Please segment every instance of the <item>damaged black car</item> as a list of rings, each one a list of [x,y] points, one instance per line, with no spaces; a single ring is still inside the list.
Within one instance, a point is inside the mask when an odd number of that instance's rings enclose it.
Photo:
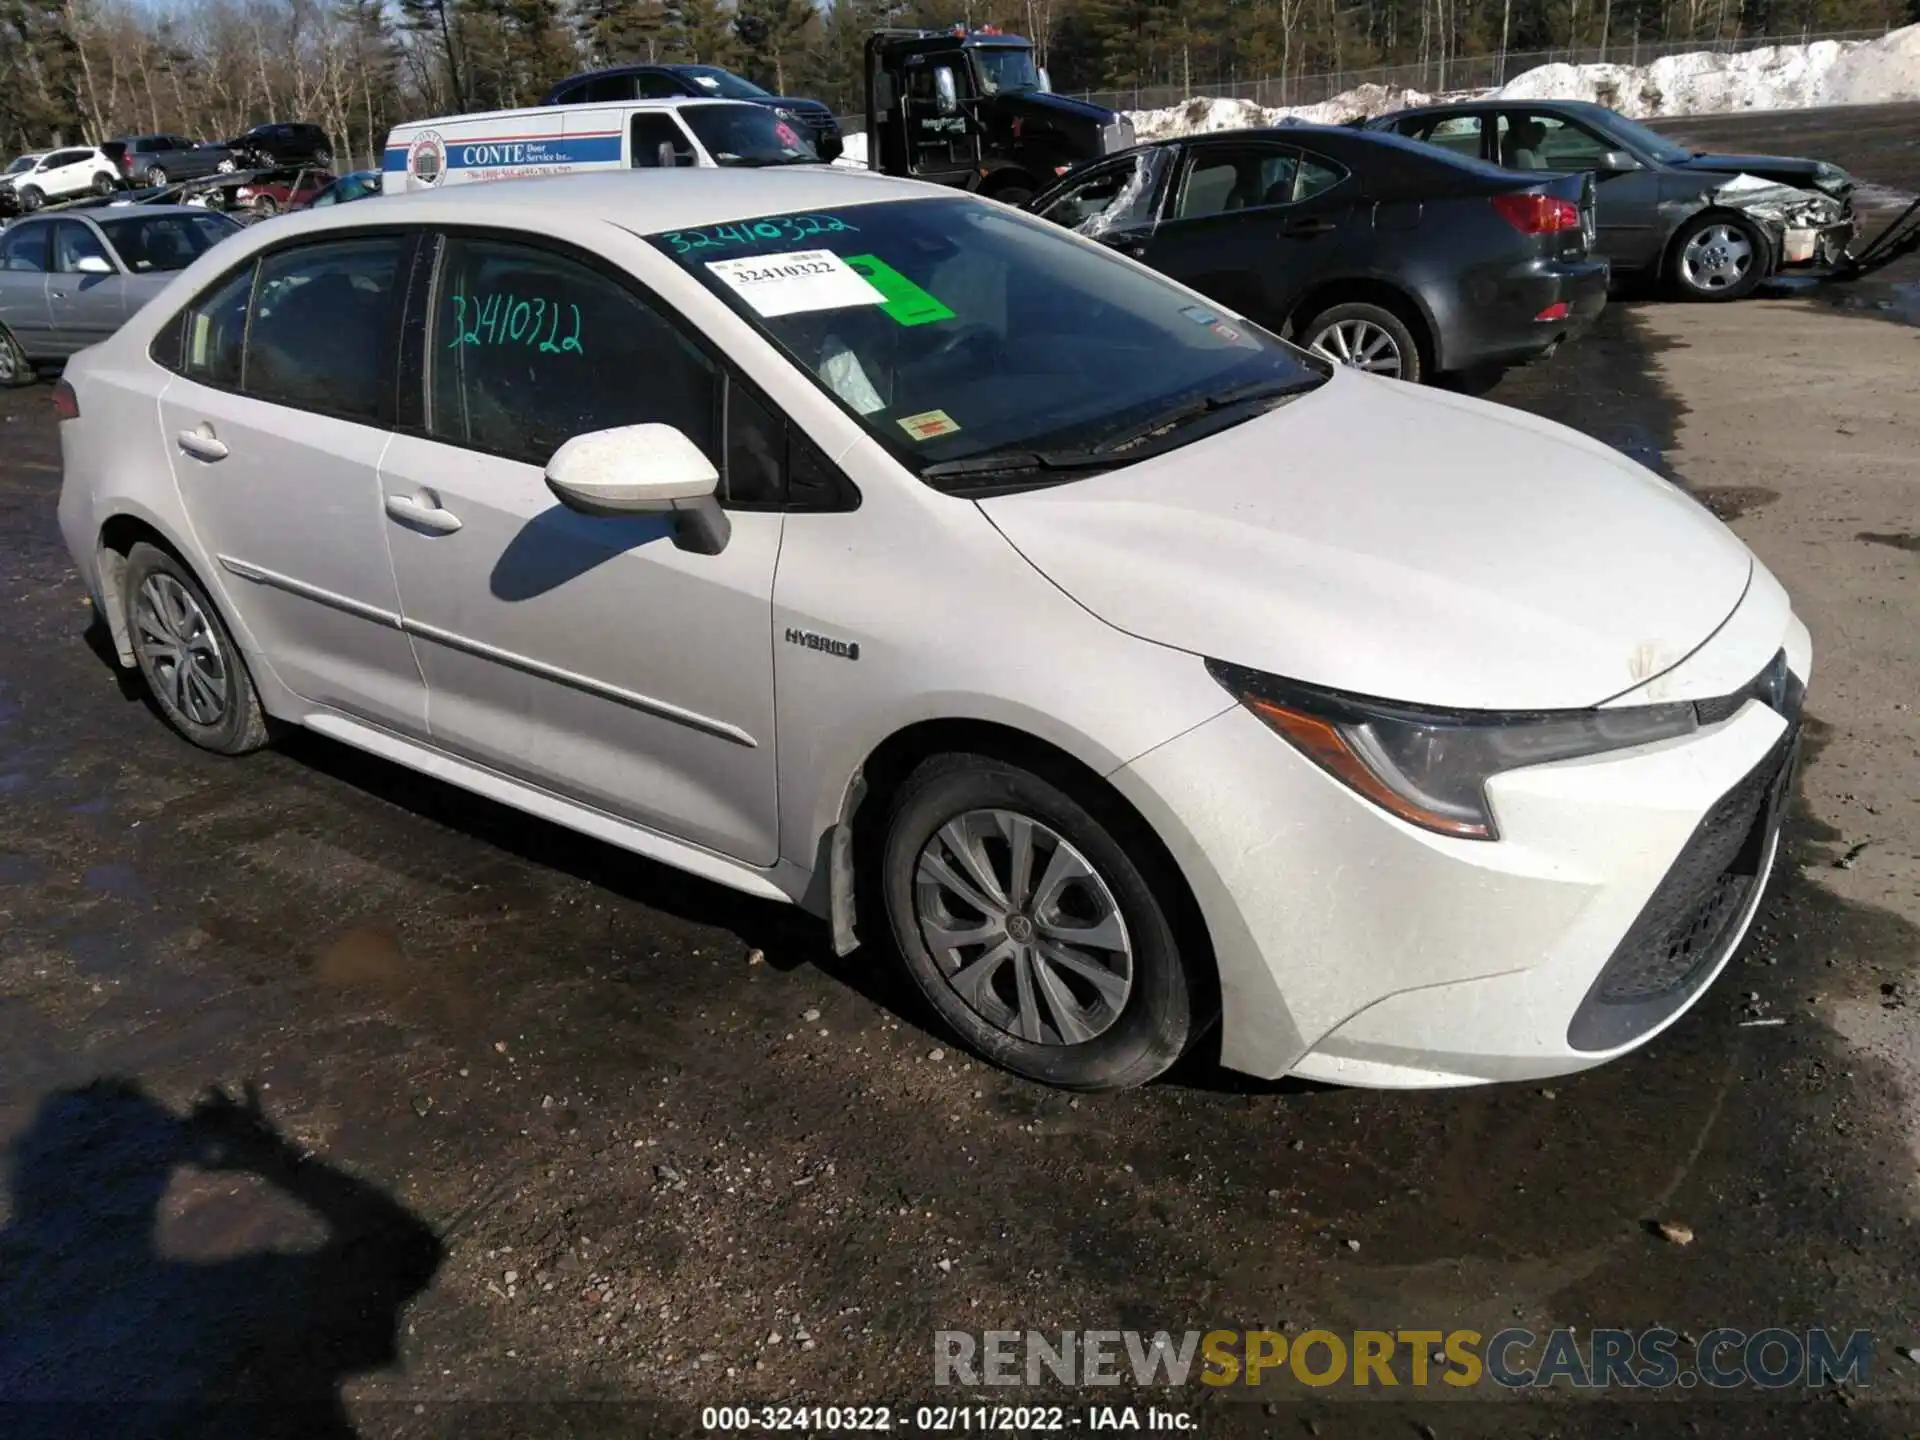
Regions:
[[[1427,106],[1375,118],[1365,128],[1387,131],[1511,169],[1560,173],[1586,171],[1596,176],[1597,252],[1610,259],[1616,276],[1636,275],[1661,281],[1685,298],[1722,301],[1742,298],[1787,265],[1839,265],[1857,232],[1852,179],[1837,166],[1806,158],[1710,154],[1691,150],[1603,106],[1583,101],[1494,100]]]

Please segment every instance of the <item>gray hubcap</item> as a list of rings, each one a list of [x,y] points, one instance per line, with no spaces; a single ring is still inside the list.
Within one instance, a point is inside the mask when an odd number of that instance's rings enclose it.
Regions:
[[[1369,372],[1398,378],[1402,372],[1402,354],[1394,337],[1382,327],[1363,319],[1348,319],[1333,323],[1317,333],[1308,345],[1310,350],[1337,363]]]
[[[230,669],[217,634],[190,592],[170,575],[155,573],[142,583],[135,609],[136,644],[149,679],[158,697],[173,711],[203,728],[218,725],[227,713],[231,688]]]
[[[996,809],[967,811],[941,827],[920,851],[915,874],[915,916],[925,943],[955,994],[978,1016],[1000,1030],[1032,1044],[1073,1045],[1093,1040],[1116,1022],[1132,989],[1133,955],[1125,923],[1111,889],[1080,852],[1047,824],[1014,812]]]
[[[16,379],[19,372],[18,353],[11,338],[4,333],[0,333],[0,383],[8,383]]]
[[[1753,262],[1753,249],[1747,237],[1736,227],[1723,224],[1708,227],[1693,237],[1683,249],[1680,261],[1683,277],[1694,288],[1707,291],[1723,289],[1735,284],[1748,272]]]

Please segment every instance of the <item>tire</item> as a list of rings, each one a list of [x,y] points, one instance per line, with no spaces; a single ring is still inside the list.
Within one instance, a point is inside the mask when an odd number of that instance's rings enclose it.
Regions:
[[[1425,373],[1419,344],[1404,320],[1381,306],[1360,302],[1348,302],[1329,307],[1297,327],[1302,346],[1338,364],[1411,383],[1421,383]]]
[[[23,214],[37,211],[45,202],[45,194],[38,186],[28,185],[20,188],[18,195]]]
[[[97,173],[94,178],[91,187],[93,194],[100,196],[110,195],[116,187],[116,182],[112,177],[104,173]]]
[[[151,187],[157,187],[167,185],[167,175],[164,169],[158,166],[150,166],[146,173],[146,184]]]
[[[1031,771],[981,755],[953,754],[931,758],[912,772],[893,797],[880,861],[882,886],[892,930],[911,976],[934,1009],[977,1054],[1015,1073],[1058,1087],[1086,1091],[1121,1089],[1145,1083],[1175,1063],[1212,1018],[1210,994],[1181,953],[1162,886],[1149,879],[1155,864],[1067,792]],[[1013,891],[1014,835],[1029,835],[1028,892],[1009,913],[999,902]],[[975,881],[981,865],[996,878],[997,894]],[[935,952],[939,932],[966,937]],[[949,977],[972,974],[969,996]],[[1090,938],[1063,946],[1056,937],[1077,932]],[[1063,950],[1074,959],[1071,968],[1056,958]],[[990,958],[998,947],[1011,950],[997,962]]]
[[[220,160],[216,165],[216,173],[234,173],[239,168],[235,158],[230,157]]]
[[[239,755],[262,747],[268,738],[264,716],[244,661],[227,627],[191,570],[170,553],[144,541],[133,546],[124,569],[122,600],[139,669],[158,708],[175,730],[197,746],[223,755]]]
[[[278,204],[272,196],[263,194],[254,197],[250,203],[251,208],[255,214],[262,218],[270,217],[276,214],[279,208]]]
[[[989,197],[1010,206],[1021,207],[1031,200],[1036,192],[1029,187],[1021,185],[1011,185],[994,190]]]
[[[332,155],[329,149],[322,149],[315,152],[311,158],[318,167],[331,169]]]
[[[37,377],[35,368],[25,353],[4,326],[0,326],[0,390],[32,384]]]
[[[1770,271],[1770,249],[1761,230],[1745,217],[1724,212],[1714,212],[1694,217],[1675,234],[1670,254],[1668,278],[1679,297],[1698,301],[1721,302],[1741,299],[1753,292]]]

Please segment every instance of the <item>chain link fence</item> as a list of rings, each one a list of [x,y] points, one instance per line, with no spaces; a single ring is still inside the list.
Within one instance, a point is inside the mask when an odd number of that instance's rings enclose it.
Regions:
[[[1226,81],[1156,84],[1069,93],[1075,98],[1120,111],[1161,109],[1195,97],[1234,98],[1269,107],[1312,105],[1367,84],[1432,93],[1494,89],[1527,71],[1549,63],[1642,65],[1664,56],[1695,53],[1743,53],[1775,45],[1835,41],[1867,41],[1881,38],[1889,28],[1863,30],[1811,32],[1770,36],[1647,42],[1629,38],[1605,45],[1456,57],[1425,62]],[[843,129],[850,134],[864,130],[864,115],[840,116]]]

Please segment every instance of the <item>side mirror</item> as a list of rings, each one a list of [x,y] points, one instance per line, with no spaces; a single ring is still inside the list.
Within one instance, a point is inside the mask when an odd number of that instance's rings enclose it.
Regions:
[[[1628,152],[1613,150],[1600,155],[1594,169],[1604,173],[1624,173],[1638,171],[1644,168],[1641,162]]]
[[[660,141],[656,149],[656,165],[660,168],[675,168],[678,164],[677,153],[675,147],[671,141]]]
[[[1040,67],[1038,72],[1039,90],[1044,93],[1052,93],[1052,87],[1049,73],[1046,67]]]
[[[718,554],[730,537],[730,524],[716,497],[718,473],[707,456],[674,426],[652,423],[606,429],[575,436],[562,445],[546,466],[545,483],[562,504],[582,514],[605,517],[668,512],[675,517],[675,542],[680,548],[703,554]]]
[[[77,273],[93,275],[110,275],[114,273],[113,265],[103,256],[97,255],[88,255],[77,258],[73,267]]]
[[[938,114],[949,116],[955,114],[958,109],[957,88],[953,72],[950,67],[940,66],[934,72]]]

